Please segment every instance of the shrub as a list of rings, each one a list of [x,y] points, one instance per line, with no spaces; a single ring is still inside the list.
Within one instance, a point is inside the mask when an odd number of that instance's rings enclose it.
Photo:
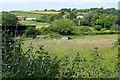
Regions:
[[[37,29],[32,27],[28,27],[25,31],[25,33],[26,37],[30,37],[34,38],[36,35],[40,35],[41,34],[40,30]]]
[[[49,33],[49,28],[45,27],[43,27],[39,30],[41,30],[41,34],[45,34],[44,35]]]
[[[80,28],[81,32],[90,32],[92,30],[88,28],[89,27],[83,26],[81,27]]]
[[[37,22],[41,22],[41,20],[39,19],[37,20],[35,21]]]
[[[73,33],[76,35],[78,35],[88,32],[86,33],[91,32],[93,31],[88,27],[84,26],[78,27],[79,26],[75,27],[74,28]]]
[[[101,26],[97,25],[95,27],[94,25],[94,30],[100,31],[102,28]]]

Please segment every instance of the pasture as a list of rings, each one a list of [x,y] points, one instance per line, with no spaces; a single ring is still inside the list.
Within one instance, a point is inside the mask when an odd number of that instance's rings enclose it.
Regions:
[[[89,58],[92,53],[94,53],[94,48],[97,47],[99,48],[99,51],[102,56],[108,58],[108,59],[111,58],[117,54],[117,48],[113,48],[113,44],[116,40],[117,42],[117,35],[85,35],[87,36],[83,35],[85,36],[71,36],[72,39],[70,40],[54,39],[34,39],[28,40],[30,39],[25,39],[24,43],[23,48],[24,49],[26,50],[30,43],[32,42],[34,47],[36,48],[34,49],[38,49],[38,45],[42,45],[40,44],[44,45],[44,49],[49,52],[52,53],[53,53],[59,57],[63,57],[65,54],[72,55],[75,53],[79,52],[80,53],[84,55]]]
[[[36,13],[44,15],[53,14],[59,14],[61,12],[55,11],[31,11],[31,13]]]
[[[106,66],[106,69],[110,70],[112,73],[112,77],[116,75],[114,71],[115,71],[116,58],[118,51],[117,47],[114,48],[113,45],[114,42],[118,40],[117,39],[118,35],[113,34],[115,35],[93,35],[75,36],[71,36],[72,39],[70,40],[54,39],[25,39],[24,44],[22,46],[23,50],[26,51],[32,41],[32,46],[34,47],[34,51],[38,50],[39,46],[38,48],[39,45],[44,45],[44,47],[45,51],[49,52],[49,53],[58,57],[59,58],[65,57],[63,56],[66,55],[70,57],[68,58],[73,58],[77,52],[81,54],[80,55],[85,57],[87,60],[87,64],[90,64],[90,62],[92,58],[92,54],[96,52],[93,51],[95,51],[95,47],[98,47],[98,52],[103,59],[104,57],[104,60],[101,65],[102,66]],[[36,58],[38,55],[39,54],[35,54]]]
[[[25,25],[36,26],[38,28],[40,28],[44,26],[47,27],[45,26],[49,26],[49,24],[47,23],[43,23],[32,21],[19,21],[20,24]]]
[[[17,16],[24,16],[30,18],[34,18],[41,19],[41,18],[43,15],[35,13],[27,12],[19,12],[15,11],[17,12],[9,12],[16,15]]]

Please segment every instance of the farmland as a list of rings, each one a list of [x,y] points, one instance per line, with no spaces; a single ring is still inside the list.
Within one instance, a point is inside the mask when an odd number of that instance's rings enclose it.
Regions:
[[[54,51],[54,53],[60,57],[64,55],[70,53],[68,54],[72,54],[78,52],[86,54],[84,55],[92,54],[94,52],[94,48],[97,47],[98,47],[100,52],[103,56],[110,57],[110,56],[106,56],[109,55],[109,54],[113,55],[117,54],[117,49],[115,49],[117,48],[113,49],[113,45],[112,45],[117,39],[117,35],[89,35],[85,36],[71,36],[72,39],[70,40],[54,39],[33,39],[31,40],[25,39],[23,47],[23,49],[27,49],[27,48],[32,41],[35,48],[36,49],[39,47],[37,46],[43,44],[46,50],[49,51]]]
[[[14,11],[16,12],[11,12],[11,14],[15,14],[17,16],[24,16],[30,18],[34,18],[32,17],[40,19],[43,15],[35,13],[28,12],[18,11]]]
[[[26,26],[30,25],[31,26],[35,26],[39,28],[39,27],[48,26],[50,24],[46,23],[42,23],[33,21],[20,21],[18,22],[22,25],[26,25]]]
[[[31,13],[36,13],[46,15],[53,14],[57,14],[61,12],[57,11],[31,11]]]
[[[107,78],[114,78],[118,77],[117,69],[118,63],[117,65],[118,49],[118,34],[117,36],[118,30],[117,32],[118,26],[117,24],[116,13],[115,13],[110,12],[115,9],[105,9],[101,8],[86,10],[77,10],[65,9],[67,8],[56,11],[31,11],[27,12],[23,11],[11,11],[9,15],[9,13],[4,13],[3,22],[4,22],[4,26],[13,24],[17,27],[16,23],[20,23],[18,25],[28,26],[27,27],[24,31],[22,36],[20,35],[17,36],[17,29],[13,29],[9,27],[11,31],[15,30],[15,34],[12,38],[10,34],[7,34],[3,35],[4,43],[3,45],[5,49],[3,49],[5,54],[6,55],[3,55],[4,61],[8,60],[10,61],[5,63],[9,64],[12,69],[11,68],[7,69],[5,64],[4,72],[6,75],[2,77],[10,76],[10,77],[14,76],[23,77],[25,73],[25,77],[32,77],[43,78],[45,77],[49,79],[50,78],[78,78],[76,79],[83,78],[100,78],[98,77]],[[25,18],[24,20],[18,20],[17,21],[16,16],[24,16]],[[26,20],[26,18],[31,18],[35,18],[35,20],[30,19]],[[63,37],[69,37],[69,39],[63,39]],[[10,22],[8,18],[9,16],[12,21],[11,20]],[[36,26],[36,28],[32,27],[28,27],[31,26]],[[11,74],[7,74],[8,72],[9,69],[10,73]],[[88,14],[82,14],[82,12],[86,13]],[[12,61],[13,57],[14,58],[16,59]],[[18,68],[22,70],[18,71]],[[13,67],[10,65],[13,64]],[[10,54],[6,54],[7,52]],[[81,18],[76,18],[79,17]],[[5,57],[8,56],[7,58]]]

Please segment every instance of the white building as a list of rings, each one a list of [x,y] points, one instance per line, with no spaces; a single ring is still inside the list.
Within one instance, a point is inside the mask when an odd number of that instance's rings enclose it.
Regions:
[[[38,19],[36,18],[26,18],[26,21],[36,21]]]

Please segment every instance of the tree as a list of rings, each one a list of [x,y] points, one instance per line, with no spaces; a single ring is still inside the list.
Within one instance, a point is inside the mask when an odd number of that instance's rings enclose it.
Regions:
[[[76,24],[74,22],[68,19],[61,19],[54,21],[51,25],[50,27],[49,25],[49,30],[53,32],[58,33],[62,35],[67,35],[72,34],[73,28],[73,26]]]
[[[16,25],[18,22],[18,20],[14,14],[10,14],[9,12],[3,12],[2,15],[2,25],[5,26],[16,26]]]
[[[46,11],[47,11],[47,9],[43,10]]]
[[[105,17],[104,27],[108,29],[110,29],[116,22],[114,21],[116,21],[113,15],[109,15]]]
[[[90,23],[86,18],[82,18],[81,20],[80,18],[80,25],[87,26],[91,25],[90,24]]]
[[[70,20],[71,19],[76,18],[75,11],[74,13],[73,11],[69,13]]]

